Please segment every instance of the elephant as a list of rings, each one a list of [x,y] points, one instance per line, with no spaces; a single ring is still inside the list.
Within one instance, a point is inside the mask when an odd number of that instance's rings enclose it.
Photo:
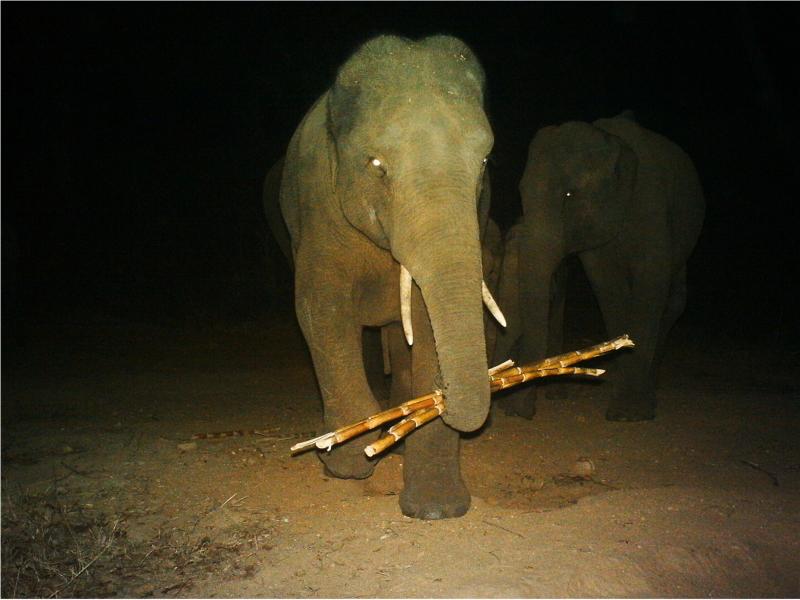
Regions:
[[[498,336],[496,360],[519,338],[521,361],[533,361],[562,349],[565,291],[565,257],[578,257],[597,299],[609,337],[628,333],[637,346],[613,358],[613,393],[605,414],[609,421],[641,421],[655,418],[655,375],[669,331],[686,306],[686,264],[700,234],[706,205],[698,175],[690,157],[672,141],[639,125],[630,112],[589,123],[576,121],[540,129],[530,144],[526,166],[519,185],[523,214],[506,253],[510,274],[504,267],[500,294],[501,302],[518,280],[518,306],[505,308],[510,315],[507,334]],[[536,387],[514,395],[511,410],[530,419],[535,411]]]
[[[280,188],[281,211],[290,235],[295,274],[295,313],[310,350],[323,401],[325,425],[331,429],[356,421],[380,408],[366,378],[362,353],[362,330],[366,327],[385,327],[393,371],[391,396],[401,401],[442,389],[447,405],[441,416],[406,438],[400,509],[405,515],[426,520],[461,516],[469,509],[470,495],[460,474],[460,432],[476,431],[486,420],[490,402],[483,323],[483,303],[502,320],[502,315],[482,279],[480,229],[488,214],[483,194],[487,157],[495,140],[484,109],[485,77],[479,61],[465,42],[449,36],[433,36],[417,40],[386,35],[367,40],[338,70],[333,84],[307,112],[288,145]],[[320,454],[327,473],[342,478],[368,478],[376,464],[364,454],[362,441],[376,439],[374,432]]]

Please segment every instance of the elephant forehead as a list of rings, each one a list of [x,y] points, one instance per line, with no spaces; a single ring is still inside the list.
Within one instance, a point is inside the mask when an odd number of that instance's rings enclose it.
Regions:
[[[482,93],[482,71],[476,61],[467,58],[463,51],[436,51],[424,45],[412,43],[389,49],[362,52],[353,57],[340,72],[338,78],[344,85],[357,85],[382,95],[389,93],[394,89],[414,89],[432,91],[458,97],[463,96],[480,97]]]
[[[444,102],[436,102],[422,103],[410,97],[389,106],[388,117],[384,112],[383,123],[378,135],[378,143],[384,146],[406,145],[410,143],[432,145],[445,144],[452,148],[458,146],[467,151],[488,151],[493,141],[492,133],[483,111],[450,105]]]

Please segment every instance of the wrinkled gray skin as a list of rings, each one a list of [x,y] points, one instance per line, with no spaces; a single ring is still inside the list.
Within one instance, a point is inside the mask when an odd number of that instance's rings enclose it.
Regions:
[[[281,210],[290,233],[295,266],[296,314],[310,349],[324,403],[326,427],[330,429],[359,420],[380,408],[367,382],[362,357],[362,328],[392,326],[400,320],[399,283],[401,262],[414,278],[412,297],[413,347],[397,343],[392,346],[392,366],[404,356],[409,367],[393,378],[393,393],[405,399],[444,389],[448,411],[407,438],[401,510],[408,516],[430,519],[460,516],[467,511],[471,499],[459,472],[459,431],[473,431],[483,424],[490,408],[481,293],[481,254],[477,205],[482,185],[486,157],[494,140],[483,107],[484,72],[470,50],[459,40],[437,35],[417,42],[383,35],[366,43],[340,68],[335,83],[308,112],[291,140],[286,157],[280,192]],[[364,478],[371,474],[376,464],[362,453],[376,432],[320,455],[330,473],[340,477]]]
[[[530,145],[527,165],[519,186],[524,215],[507,250],[510,271],[518,251],[519,306],[509,306],[508,293],[502,282],[498,302],[502,302],[509,325],[506,335],[501,335],[494,357],[499,358],[520,331],[520,360],[531,361],[562,350],[565,274],[560,268],[565,257],[577,254],[596,295],[609,337],[629,333],[637,347],[617,354],[610,368],[614,391],[605,417],[613,421],[640,421],[654,418],[656,405],[654,388],[655,370],[668,332],[686,305],[686,262],[699,236],[704,216],[704,200],[699,180],[691,159],[671,141],[638,125],[628,115],[589,123],[572,122],[539,130]],[[530,418],[535,411],[535,386],[513,396],[512,411]],[[504,278],[515,279],[504,271]]]

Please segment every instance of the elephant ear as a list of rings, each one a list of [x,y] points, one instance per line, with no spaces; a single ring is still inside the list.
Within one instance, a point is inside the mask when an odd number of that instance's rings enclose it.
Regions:
[[[478,221],[481,240],[485,238],[486,230],[489,220],[489,215],[491,203],[491,182],[488,168],[485,168],[478,192]]]
[[[357,85],[345,85],[341,84],[337,81],[329,92],[327,105],[328,125],[329,132],[334,139],[338,139],[342,136],[347,134],[352,128],[357,119],[358,109],[358,101],[361,94],[361,91]]]
[[[367,102],[370,92],[380,87],[381,80],[390,75],[383,63],[394,54],[399,52],[411,42],[407,39],[395,36],[378,36],[363,44],[338,70],[334,84],[328,92],[326,103],[326,123],[331,150],[332,174],[335,181],[338,158],[337,145],[342,138],[351,132],[360,118],[360,113]]]
[[[328,153],[330,168],[331,184],[335,188],[337,179],[338,167],[340,160],[337,142],[352,129],[357,118],[357,108],[360,91],[358,87],[340,85],[336,83],[328,93],[326,104],[326,125],[327,131]]]

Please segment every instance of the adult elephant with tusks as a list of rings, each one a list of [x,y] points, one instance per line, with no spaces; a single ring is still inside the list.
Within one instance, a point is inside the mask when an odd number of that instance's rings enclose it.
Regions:
[[[579,258],[599,304],[609,337],[628,333],[637,346],[615,357],[611,375],[615,387],[606,415],[610,421],[641,421],[655,417],[655,373],[667,334],[686,304],[686,263],[701,230],[705,205],[699,178],[690,158],[672,141],[637,124],[629,111],[617,117],[590,122],[571,122],[541,129],[530,144],[528,161],[519,186],[524,215],[506,252],[509,264],[515,264],[519,281],[519,306],[510,309],[511,315],[519,315],[521,361],[532,361],[561,350],[565,294],[564,259],[573,254]],[[512,395],[511,410],[529,418],[534,413],[536,387]],[[515,337],[512,331],[499,336],[498,353],[506,352]]]
[[[402,391],[393,383],[393,393],[410,398],[442,388],[448,409],[441,416],[407,438],[400,506],[405,515],[426,519],[456,517],[466,513],[471,499],[459,472],[459,433],[479,429],[487,417],[490,400],[484,339],[482,296],[502,318],[482,281],[478,210],[487,156],[494,141],[483,106],[484,73],[473,53],[460,39],[438,35],[417,41],[384,35],[363,44],[339,70],[333,85],[310,109],[293,136],[286,155],[280,193],[281,210],[290,233],[295,266],[295,301],[298,320],[310,349],[323,400],[326,428],[332,429],[358,420],[380,409],[365,376],[361,347],[363,327],[402,323],[406,343],[390,350],[407,355],[391,364],[408,364],[408,373],[392,373]],[[378,434],[374,433],[320,454],[328,472],[344,479],[370,476],[376,464],[362,450]]]

